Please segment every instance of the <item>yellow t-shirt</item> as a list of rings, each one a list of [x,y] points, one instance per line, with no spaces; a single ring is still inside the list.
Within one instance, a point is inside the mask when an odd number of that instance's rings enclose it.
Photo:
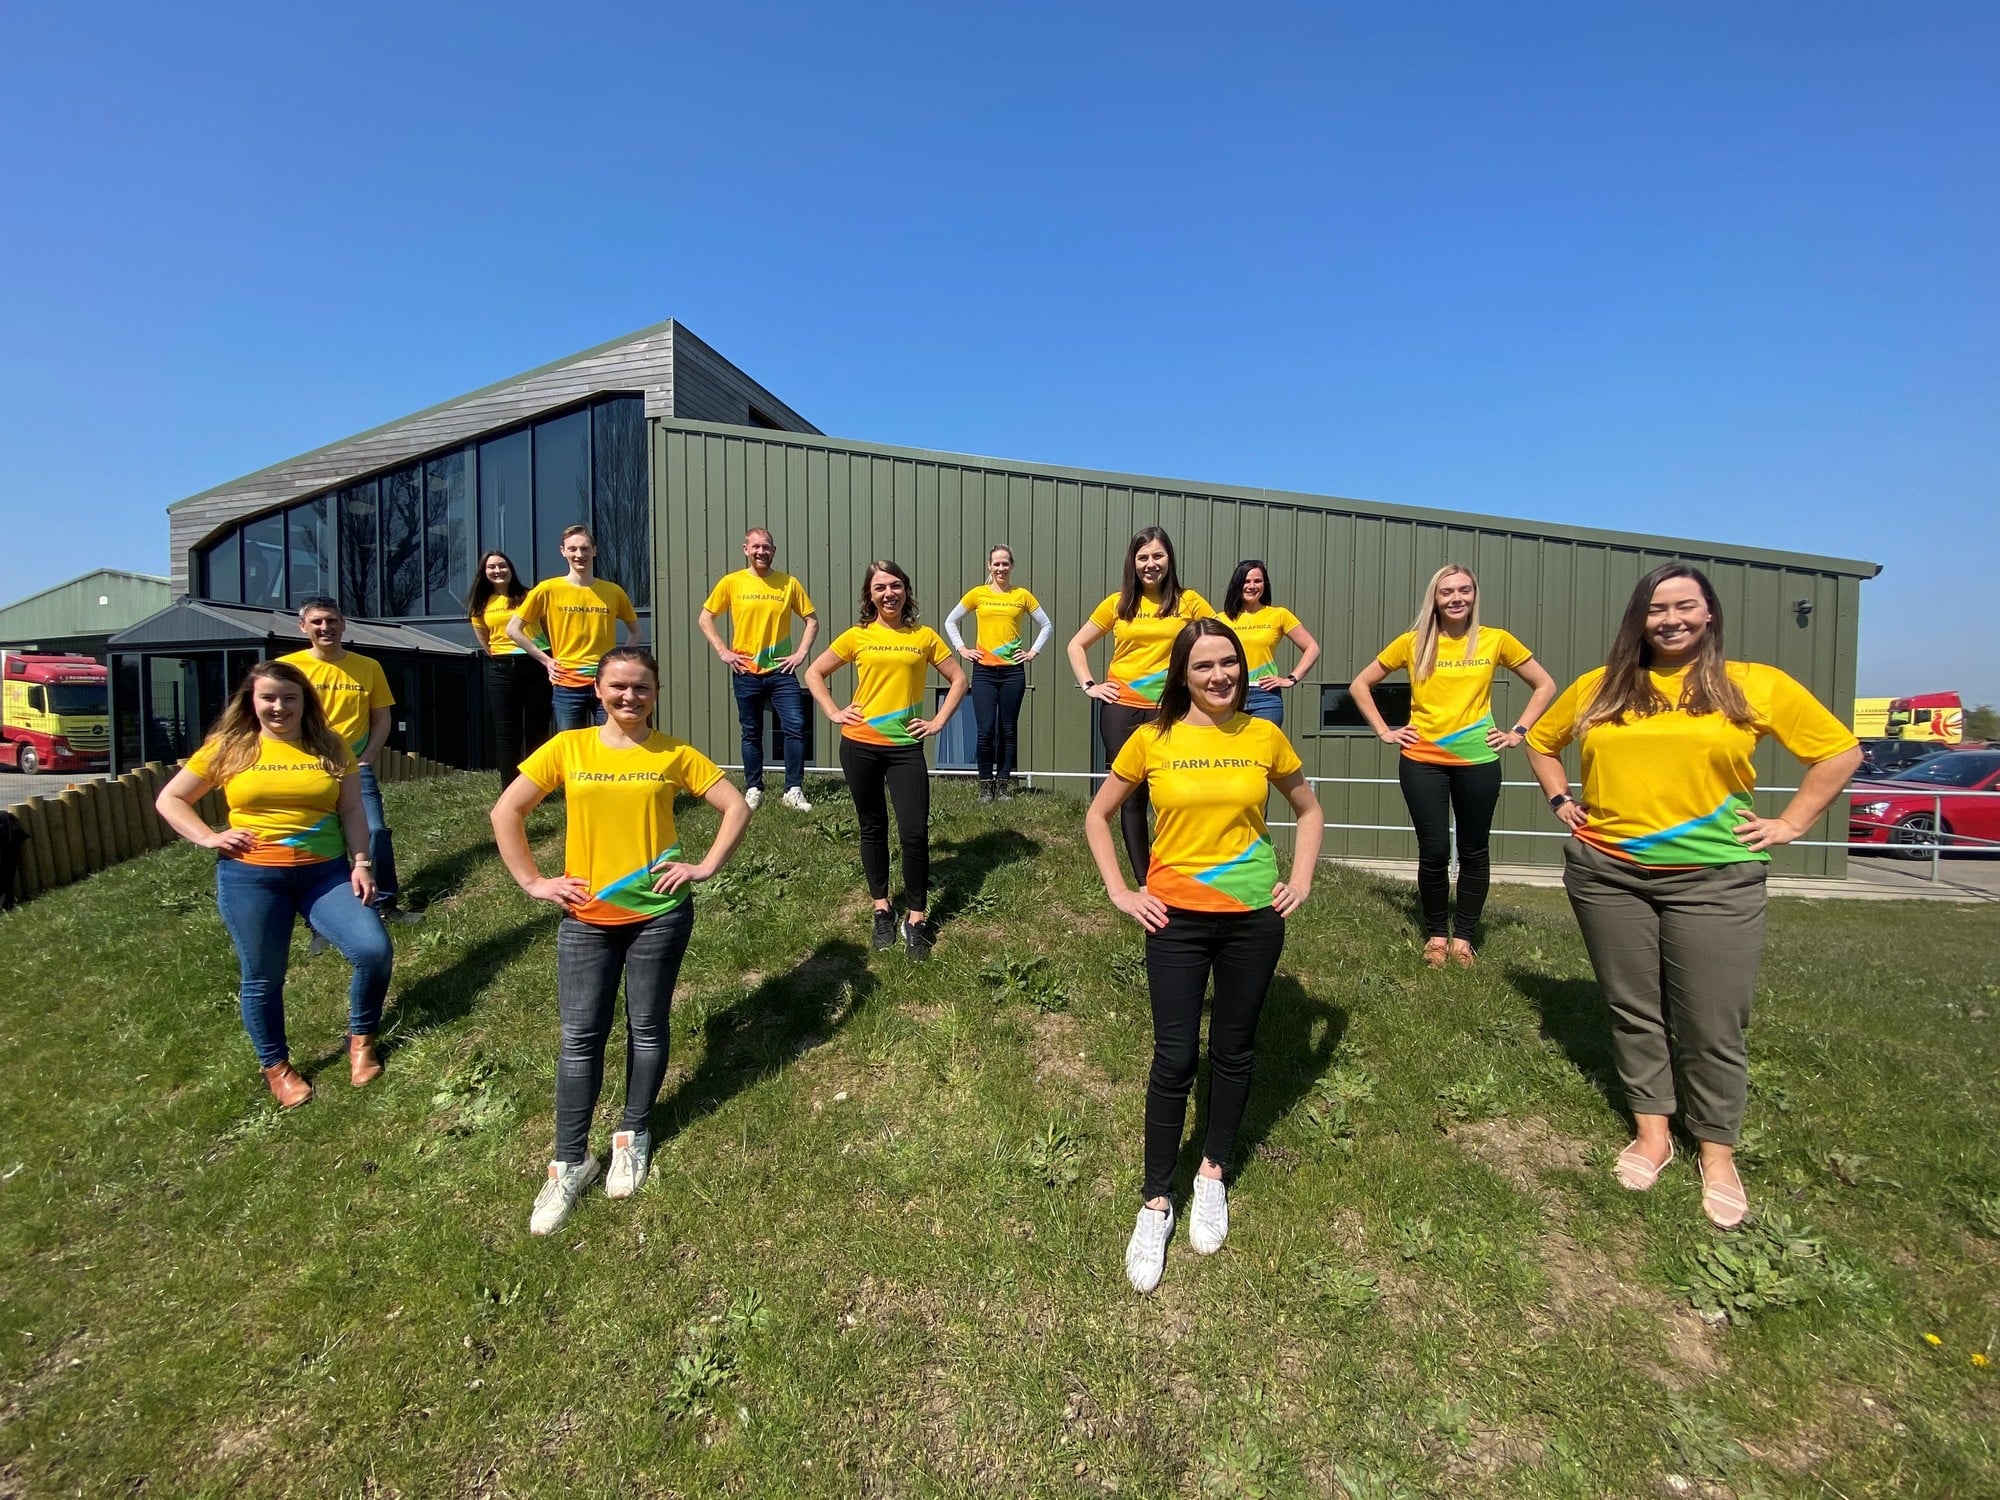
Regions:
[[[495,657],[525,654],[507,633],[506,625],[518,612],[518,607],[510,602],[505,593],[497,592],[490,596],[474,619],[485,626],[488,632],[487,653]],[[547,636],[530,630],[531,639],[544,650],[548,649]]]
[[[545,648],[557,663],[557,681],[561,686],[584,687],[593,684],[599,659],[616,646],[616,621],[624,621],[636,636],[639,627],[636,612],[621,586],[598,578],[585,588],[570,584],[565,577],[544,580],[531,589],[518,610],[519,617],[531,635],[539,628],[550,644]]]
[[[1751,756],[1759,741],[1769,734],[1800,760],[1813,764],[1856,746],[1855,736],[1793,678],[1769,665],[1730,661],[1725,669],[1747,698],[1754,721],[1739,726],[1719,712],[1695,716],[1676,708],[1626,722],[1594,725],[1581,737],[1582,797],[1589,819],[1577,835],[1609,854],[1644,865],[1682,867],[1769,860],[1769,854],[1745,848],[1734,836],[1740,813],[1751,808],[1755,776]],[[1569,743],[1605,672],[1597,667],[1575,681],[1531,729],[1526,743],[1551,756]],[[1649,674],[1655,690],[1670,704],[1680,703],[1686,668]]]
[[[1278,675],[1274,660],[1277,643],[1302,622],[1290,610],[1278,606],[1266,606],[1253,611],[1247,610],[1235,617],[1222,616],[1223,621],[1234,630],[1242,644],[1250,686],[1260,686],[1268,679]]]
[[[342,777],[357,769],[351,756],[344,761],[339,776],[329,772],[323,759],[281,740],[261,736],[257,761],[220,782],[229,810],[228,827],[255,833],[259,842],[239,858],[246,864],[273,866],[309,865],[343,857],[347,851],[336,809]],[[203,743],[185,763],[186,770],[212,783],[217,746],[212,739]]]
[[[1174,615],[1161,617],[1157,604],[1141,595],[1134,618],[1125,621],[1117,617],[1119,594],[1109,596],[1089,615],[1090,622],[1112,637],[1113,647],[1105,678],[1118,690],[1118,704],[1138,708],[1156,707],[1164,687],[1174,640],[1190,620],[1215,614],[1205,599],[1192,589],[1182,589]]]
[[[842,737],[866,744],[903,745],[918,743],[907,727],[911,717],[923,718],[923,697],[927,668],[951,659],[947,643],[929,626],[889,627],[878,621],[847,629],[828,648],[841,660],[856,665],[856,690],[851,704],[863,713],[866,723],[841,726]]]
[[[368,744],[372,711],[393,706],[396,701],[378,661],[350,651],[334,662],[320,661],[309,649],[280,657],[281,662],[297,667],[312,683],[331,728],[358,755]]]
[[[1532,658],[1533,652],[1506,631],[1494,626],[1481,626],[1473,653],[1471,633],[1455,638],[1439,633],[1435,670],[1422,682],[1411,679],[1412,711],[1410,723],[1422,738],[1401,751],[1402,756],[1416,761],[1447,766],[1488,764],[1500,758],[1485,737],[1495,727],[1490,710],[1491,685],[1496,667],[1516,668]],[[1393,640],[1376,658],[1386,672],[1413,667],[1415,633],[1407,631]]]
[[[753,569],[745,568],[724,576],[715,586],[701,608],[710,615],[730,614],[732,626],[731,650],[753,657],[752,673],[767,674],[796,649],[789,626],[794,613],[802,618],[815,614],[815,607],[798,579],[774,569],[760,579]]]
[[[977,637],[973,650],[979,661],[990,666],[1012,666],[1031,643],[1024,624],[1041,607],[1036,597],[1026,588],[1016,587],[1001,591],[987,583],[976,586],[965,594],[960,601],[961,607],[976,614]]]
[[[688,898],[690,886],[665,895],[654,891],[655,866],[683,859],[674,818],[674,799],[681,789],[701,796],[722,777],[718,766],[687,744],[656,730],[642,746],[614,749],[604,744],[599,727],[557,733],[520,764],[520,773],[548,792],[563,789],[567,803],[565,873],[583,880],[593,892],[589,901],[571,911],[581,922],[606,926],[643,922],[677,908]]]
[[[1180,723],[1164,734],[1152,724],[1140,726],[1125,743],[1109,768],[1121,779],[1148,787],[1156,822],[1145,888],[1168,906],[1200,911],[1238,912],[1269,907],[1279,876],[1263,813],[1271,783],[1300,770],[1301,761],[1278,726],[1240,713],[1221,727]]]

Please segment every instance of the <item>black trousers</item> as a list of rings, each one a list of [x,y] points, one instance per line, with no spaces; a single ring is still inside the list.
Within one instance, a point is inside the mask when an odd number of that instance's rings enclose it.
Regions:
[[[1015,770],[1019,718],[1025,692],[1025,666],[991,666],[981,663],[972,666],[971,693],[977,727],[976,763],[979,780],[1011,778]]]
[[[867,744],[844,737],[840,740],[840,764],[856,810],[863,869],[871,898],[879,900],[889,897],[888,810],[893,800],[901,853],[905,901],[910,910],[927,911],[929,878],[928,820],[930,800],[928,767],[922,744],[887,746]]]
[[[1144,885],[1150,865],[1150,800],[1146,783],[1140,782],[1122,806],[1120,814],[1121,830],[1135,885]],[[1099,729],[1107,767],[1137,729],[1154,718],[1156,711],[1113,704],[1099,704]]]
[[[1286,921],[1272,908],[1244,912],[1212,913],[1170,908],[1167,926],[1146,938],[1146,961],[1154,1031],[1154,1050],[1146,1102],[1143,1198],[1169,1196],[1185,1122],[1186,1105],[1197,1070],[1202,1004],[1213,979],[1209,1034],[1209,1091],[1204,1157],[1227,1170],[1245,1109],[1252,1075],[1255,1031],[1284,945]]]
[[[1399,759],[1399,779],[1418,840],[1418,890],[1427,938],[1456,936],[1473,941],[1490,888],[1489,838],[1503,776],[1501,761],[1448,767],[1404,758]],[[1451,825],[1455,821],[1459,874],[1455,912],[1450,889]]]
[[[517,776],[519,764],[549,737],[551,687],[546,669],[533,657],[524,652],[511,655],[484,658],[487,705],[495,758],[503,788]]]

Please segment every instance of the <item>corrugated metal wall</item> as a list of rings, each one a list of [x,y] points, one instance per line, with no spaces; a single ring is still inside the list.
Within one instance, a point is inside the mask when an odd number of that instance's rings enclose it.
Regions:
[[[1723,602],[1732,656],[1780,665],[1847,720],[1852,708],[1860,582],[1872,565],[1265,491],[1208,486],[660,419],[653,423],[656,589],[665,686],[662,724],[723,761],[737,759],[736,716],[725,675],[694,628],[693,616],[716,576],[742,565],[740,539],[750,524],[769,525],[779,541],[778,567],[802,577],[820,610],[823,643],[854,619],[863,564],[886,555],[911,572],[926,622],[940,626],[953,601],[982,578],[986,547],[1004,540],[1016,549],[1015,580],[1038,594],[1057,626],[1049,652],[1029,668],[1030,691],[1021,724],[1024,768],[1081,770],[1093,766],[1090,713],[1062,658],[1061,645],[1117,582],[1129,536],[1142,525],[1163,525],[1175,540],[1182,579],[1220,607],[1223,586],[1238,559],[1261,556],[1271,567],[1277,599],[1295,611],[1325,650],[1315,681],[1342,684],[1413,618],[1419,588],[1445,560],[1472,566],[1481,581],[1483,618],[1521,637],[1563,685],[1600,661],[1633,582],[1658,563],[1683,557],[1709,571]],[[1318,734],[1318,691],[1305,683],[1288,696],[1288,731],[1313,776],[1383,778],[1387,784],[1322,787],[1329,822],[1391,825],[1388,832],[1329,832],[1329,853],[1413,857],[1392,751],[1370,735]],[[1553,830],[1538,791],[1526,786],[1504,792],[1497,828]],[[1557,861],[1559,840],[1496,835],[1495,858],[1502,862]],[[1780,850],[1780,870],[1834,876],[1845,871],[1844,850]],[[1759,757],[1762,782],[1794,786],[1796,765],[1768,745]],[[1502,723],[1527,700],[1526,685],[1502,672],[1494,709]],[[1507,757],[1508,780],[1532,780],[1518,751]],[[1814,606],[1802,624],[1793,604],[1803,598]]]

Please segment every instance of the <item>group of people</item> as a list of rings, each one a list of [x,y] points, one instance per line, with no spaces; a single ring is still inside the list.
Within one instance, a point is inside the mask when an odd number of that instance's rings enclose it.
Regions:
[[[804,586],[775,568],[776,539],[760,526],[701,607],[696,624],[731,673],[742,728],[745,789],[655,721],[660,676],[625,592],[594,575],[591,535],[579,526],[562,537],[566,574],[526,589],[503,554],[488,553],[468,607],[487,659],[503,790],[490,816],[501,861],[526,894],[558,907],[556,1147],[529,1223],[541,1235],[564,1223],[601,1170],[588,1141],[621,979],[626,992],[626,1096],[604,1175],[607,1197],[629,1197],[649,1174],[651,1117],[666,1072],[669,999],[694,927],[693,888],[724,867],[762,798],[765,716],[776,715],[784,748],[784,804],[805,812],[803,695],[837,727],[878,948],[929,955],[929,770],[923,752],[971,692],[980,721],[980,800],[1010,797],[1024,672],[1054,630],[1003,544],[945,622],[949,642],[923,623],[912,578],[886,558],[863,568],[854,624],[813,656],[820,621]],[[1720,603],[1699,570],[1671,563],[1639,580],[1604,662],[1562,691],[1519,638],[1480,617],[1477,579],[1462,565],[1440,567],[1423,592],[1414,622],[1354,676],[1354,702],[1397,759],[1416,835],[1426,964],[1474,965],[1502,753],[1520,745],[1568,839],[1564,881],[1609,1008],[1615,1056],[1635,1126],[1615,1171],[1627,1189],[1648,1190],[1673,1160],[1672,1118],[1699,1144],[1703,1211],[1725,1229],[1749,1211],[1733,1158],[1745,1097],[1744,1033],[1761,948],[1768,849],[1797,838],[1826,810],[1860,760],[1855,738],[1801,686],[1773,667],[1727,660]],[[1087,842],[1111,903],[1143,928],[1155,1043],[1146,1099],[1140,1206],[1124,1260],[1131,1285],[1147,1293],[1160,1281],[1175,1222],[1174,1179],[1208,1006],[1210,1075],[1206,1136],[1188,1202],[1190,1248],[1212,1254],[1229,1232],[1227,1177],[1251,1084],[1256,1030],[1292,916],[1311,895],[1324,818],[1283,724],[1283,692],[1312,669],[1320,649],[1256,559],[1235,568],[1221,614],[1179,580],[1171,538],[1150,526],[1130,539],[1120,583],[1070,638],[1067,654],[1080,691],[1094,700],[1108,770],[1084,817]],[[320,598],[300,611],[310,650],[252,668],[203,745],[160,794],[160,812],[183,836],[218,852],[218,908],[240,955],[242,1020],[281,1106],[311,1097],[286,1048],[282,993],[292,925],[298,915],[352,963],[349,1056],[356,1087],[381,1074],[375,1040],[389,979],[394,860],[369,764],[387,736],[389,696],[378,665],[343,648],[339,606]],[[1779,817],[1754,814],[1751,752],[1770,735],[1808,766]],[[553,793],[568,807],[563,873],[543,875],[526,838],[527,814]],[[680,847],[673,804],[683,790],[717,809],[719,829],[698,860]],[[1532,691],[1510,728],[1492,718],[1492,679],[1505,666]],[[1410,677],[1409,723],[1390,725],[1370,690],[1398,670]],[[1264,816],[1274,791],[1295,815],[1292,859],[1283,871]],[[211,831],[193,806],[213,786],[225,793],[229,827]],[[888,819],[894,809],[905,911],[891,904]],[[544,682],[558,732],[538,742],[533,714]],[[1572,795],[1560,751],[1580,744],[1582,797]],[[1101,680],[1088,654],[1106,636],[1112,644]],[[848,665],[855,675],[844,703],[831,682]],[[1288,673],[1275,660],[1284,639],[1300,652]],[[1449,881],[1453,826],[1460,870],[1455,901]],[[929,707],[931,672],[946,689]]]

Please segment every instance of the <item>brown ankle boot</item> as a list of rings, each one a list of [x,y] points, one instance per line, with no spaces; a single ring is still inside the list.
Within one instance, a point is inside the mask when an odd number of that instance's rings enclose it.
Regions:
[[[356,1034],[349,1037],[350,1080],[353,1087],[362,1087],[382,1075],[383,1067],[375,1052],[375,1038],[373,1034]]]
[[[308,1101],[312,1096],[313,1090],[311,1084],[301,1076],[289,1060],[261,1069],[270,1091],[283,1109],[292,1109]]]

